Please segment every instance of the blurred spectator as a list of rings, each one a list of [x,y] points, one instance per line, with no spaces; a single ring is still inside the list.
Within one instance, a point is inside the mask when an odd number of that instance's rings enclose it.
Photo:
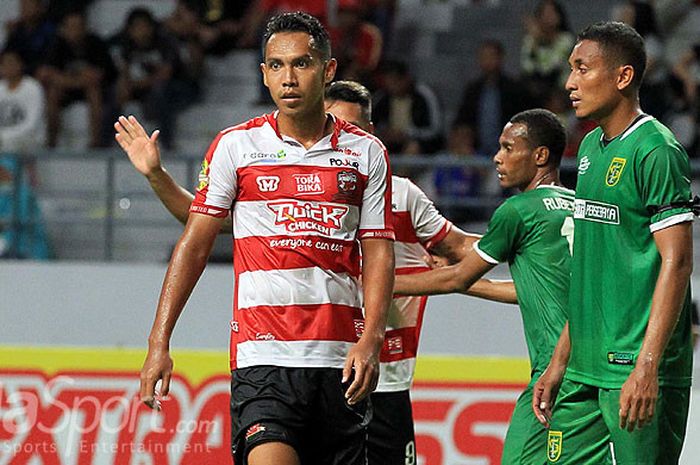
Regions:
[[[10,49],[6,49],[0,55],[0,152],[30,152],[41,147],[45,139],[44,116],[44,92],[39,82],[29,75],[24,74],[24,66],[21,55],[17,51]]]
[[[64,16],[75,11],[80,11],[85,12],[88,7],[95,0],[44,0],[47,5],[47,17],[52,21],[58,24]]]
[[[118,61],[119,75],[117,83],[117,101],[120,108],[131,100],[138,100],[142,103],[146,119],[155,119],[161,133],[160,140],[166,149],[171,149],[172,145],[177,112],[195,101],[198,95],[198,89],[187,75],[180,58],[177,44],[173,38],[162,30],[148,9],[136,8],[128,15],[125,29],[118,35],[115,55]]]
[[[354,80],[367,84],[371,75],[375,71],[382,54],[382,36],[380,30],[374,25],[362,19],[362,5],[360,0],[338,0],[338,7],[336,25],[328,29],[331,40],[333,53],[338,62],[338,70],[336,74],[337,79]]]
[[[112,120],[111,115],[105,115],[105,100],[116,78],[116,70],[109,53],[106,43],[100,38],[87,30],[85,14],[79,11],[73,11],[64,16],[60,23],[57,37],[47,54],[45,62],[37,71],[37,76],[46,87],[47,97],[48,147],[56,147],[59,135],[62,109],[75,101],[83,100],[89,105],[89,146],[94,147],[106,146],[108,138],[105,120]]]
[[[486,40],[480,44],[478,52],[478,64],[481,74],[475,79],[466,85],[454,125],[465,125],[471,128],[476,136],[476,147],[479,152],[487,154],[497,153],[498,147],[498,141],[502,129],[512,115],[529,107],[529,98],[522,85],[504,73],[503,68],[504,50],[502,44],[495,40]]]
[[[245,26],[237,46],[244,48],[252,48],[258,46],[262,28],[267,18],[277,14],[287,12],[302,11],[312,15],[319,19],[325,25],[327,25],[327,0],[253,0],[250,5],[243,20]]]
[[[683,53],[700,39],[700,1],[696,0],[653,0],[653,4],[662,34],[665,40],[665,54],[666,58],[669,63],[675,63],[680,60]]]
[[[641,106],[645,112],[662,120],[669,108],[670,103],[668,81],[668,71],[664,56],[664,45],[660,36],[653,7],[649,3],[635,0],[629,0],[614,9],[612,16],[613,20],[625,22],[634,28],[644,38],[647,57],[646,69],[640,92],[640,100]]]
[[[434,177],[435,193],[442,198],[447,197],[456,202],[472,201],[480,195],[481,178],[487,174],[475,167],[459,166],[448,166],[435,169]],[[453,158],[464,159],[484,156],[477,153],[474,145],[475,139],[473,130],[466,126],[454,126],[449,134],[447,141],[447,150]],[[456,223],[460,223],[482,219],[486,216],[481,213],[480,209],[464,205],[452,205],[443,208],[446,216]]]
[[[443,116],[436,95],[426,84],[416,83],[410,73],[406,64],[402,62],[387,62],[383,67],[381,85],[374,97],[373,114],[377,136],[383,141],[390,153],[395,154],[408,154],[431,153],[439,149],[442,142],[442,126]]]
[[[390,41],[393,36],[394,20],[397,9],[397,0],[365,0],[365,9],[366,19],[378,27],[383,38],[384,42],[384,49],[387,50],[391,46]]]
[[[700,150],[700,131],[698,127],[700,123],[700,42],[685,52],[673,68],[674,77],[682,84],[677,91],[682,97],[674,109],[675,113],[671,118],[670,125],[676,134],[679,140],[688,150],[690,157],[697,157]]]
[[[574,44],[574,37],[570,30],[565,12],[560,2],[553,0],[541,0],[537,6],[533,16],[526,17],[525,22],[527,32],[523,40],[521,51],[520,62],[523,75],[523,79],[528,86],[528,90],[539,105],[546,98],[551,88],[564,86],[568,73],[568,58]]]
[[[7,23],[7,29],[8,33],[6,47],[18,51],[24,62],[27,72],[33,75],[55,37],[55,24],[47,19],[44,0],[20,0],[20,14],[18,19]]]
[[[180,0],[174,12],[164,23],[166,31],[175,39],[174,43],[177,45],[179,58],[182,66],[182,77],[189,85],[196,96],[200,93],[200,79],[204,71],[205,51],[201,33],[206,26],[200,22],[196,12],[191,5],[192,1],[186,1]]]
[[[165,24],[169,31],[179,38],[188,37],[188,42],[193,43],[195,38],[197,42],[207,54],[223,55],[235,48],[244,28],[243,18],[248,8],[247,2],[220,0],[178,0],[176,7],[172,15],[166,20]]]

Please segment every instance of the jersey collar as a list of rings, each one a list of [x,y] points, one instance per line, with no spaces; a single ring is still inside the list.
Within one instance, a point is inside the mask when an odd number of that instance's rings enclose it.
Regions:
[[[330,136],[330,145],[333,150],[337,149],[341,130],[348,124],[344,121],[337,118],[331,113],[326,113],[326,116],[332,120],[333,130]],[[265,115],[265,119],[270,125],[279,139],[283,141],[292,141],[297,142],[292,138],[280,134],[277,120],[279,112],[278,110]],[[319,142],[326,138],[326,136],[319,141]]]

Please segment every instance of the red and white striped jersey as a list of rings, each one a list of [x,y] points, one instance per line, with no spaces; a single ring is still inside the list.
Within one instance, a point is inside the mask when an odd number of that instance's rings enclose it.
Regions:
[[[393,224],[396,237],[394,248],[397,274],[415,273],[429,270],[422,258],[428,254],[427,250],[442,240],[448,233],[452,224],[442,216],[424,193],[408,179],[392,175],[392,200]],[[380,376],[377,392],[397,391],[409,389],[413,378],[419,338],[427,296],[394,297],[389,313],[385,341],[380,358]]]
[[[191,212],[223,217],[231,210],[233,225],[233,256],[235,280],[231,348],[231,368],[264,365],[295,367],[342,367],[349,349],[357,340],[363,326],[362,303],[358,282],[360,269],[358,239],[371,237],[393,239],[390,204],[391,180],[386,150],[379,140],[351,124],[333,117],[334,131],[309,149],[293,139],[278,133],[276,111],[220,132],[206,154]]]

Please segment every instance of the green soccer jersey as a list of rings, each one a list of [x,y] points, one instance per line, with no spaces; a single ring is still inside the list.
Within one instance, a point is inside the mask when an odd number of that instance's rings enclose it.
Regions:
[[[690,199],[690,173],[688,156],[669,130],[651,116],[644,116],[619,136],[605,144],[601,128],[597,128],[587,135],[581,144],[578,157],[578,177],[575,205],[575,231],[569,311],[571,354],[566,376],[575,381],[607,389],[619,389],[632,371],[646,331],[654,291],[660,267],[660,257],[653,238],[653,232],[678,223],[692,221],[693,215],[686,204]],[[690,295],[688,290],[681,316],[665,352],[659,368],[660,385],[683,387],[689,386],[692,366]]]
[[[573,213],[574,191],[554,186],[540,186],[535,189],[518,194],[505,201],[495,212],[490,220],[486,234],[475,244],[475,249],[484,260],[493,264],[508,261],[516,290],[521,311],[532,371],[541,371],[546,368],[566,320],[565,308],[568,303],[570,268],[570,249],[573,238]]]

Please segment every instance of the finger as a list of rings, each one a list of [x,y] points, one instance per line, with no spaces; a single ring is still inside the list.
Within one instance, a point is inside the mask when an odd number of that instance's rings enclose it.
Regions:
[[[155,408],[155,384],[157,380],[152,376],[147,375],[142,379],[141,400],[151,408]]]
[[[128,146],[124,141],[124,137],[120,134],[115,134],[115,139],[120,146],[123,150],[127,151]]]
[[[129,124],[127,120],[121,115],[118,120],[115,124],[115,128],[119,134],[120,134],[124,137],[126,142],[129,143],[133,140],[133,136],[129,130]]]
[[[117,135],[121,136],[123,140],[126,138],[130,140],[131,138],[128,134],[128,133],[124,128],[119,121],[118,121],[114,123],[114,128],[117,134]]]
[[[350,378],[352,372],[353,358],[353,357],[349,355],[346,359],[343,370],[342,374],[342,378],[341,382],[346,383]]]
[[[162,378],[161,392],[161,396],[167,396],[169,392],[170,387],[171,373],[165,373]]]
[[[150,138],[151,141],[155,143],[156,143],[157,140],[160,134],[160,130],[155,130],[152,134]]]
[[[135,130],[132,124],[128,119],[128,118],[122,115],[120,116],[119,116],[118,120],[125,130],[127,132],[133,137],[134,135]]]
[[[147,134],[145,130],[141,124],[136,118],[135,116],[131,115],[128,117],[128,121],[131,123],[135,133],[138,135],[142,135],[147,137]]]
[[[362,400],[374,390],[373,385],[376,384],[376,378],[374,369],[370,365],[366,365],[363,376],[363,380],[361,386],[357,392],[354,396],[352,400],[352,404],[356,403]]]
[[[356,365],[354,368],[355,372],[354,374],[354,378],[350,386],[346,392],[346,399],[348,399],[348,403],[352,405],[357,401],[357,394],[361,389],[364,381],[365,373],[365,369],[364,365]]]

